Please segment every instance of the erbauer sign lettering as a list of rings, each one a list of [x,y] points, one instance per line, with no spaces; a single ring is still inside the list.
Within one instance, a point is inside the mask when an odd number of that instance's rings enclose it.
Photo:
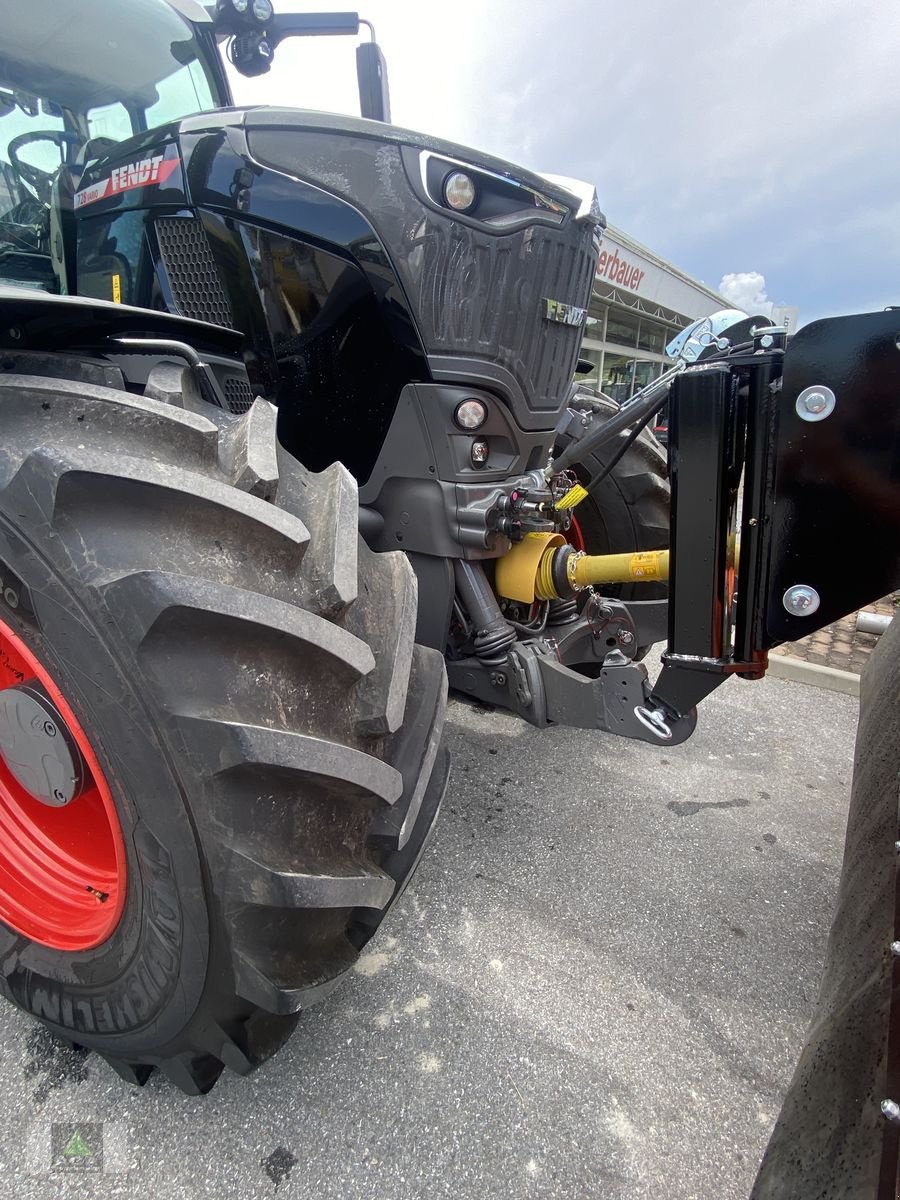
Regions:
[[[629,291],[637,292],[646,272],[629,262],[624,256],[620,256],[617,250],[607,251],[600,252],[596,271],[596,275],[624,288]]]

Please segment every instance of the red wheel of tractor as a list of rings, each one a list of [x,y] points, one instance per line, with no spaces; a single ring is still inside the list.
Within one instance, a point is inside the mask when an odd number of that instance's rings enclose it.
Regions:
[[[245,1075],[283,1046],[304,1010],[329,992],[348,971],[418,862],[439,807],[447,769],[439,747],[447,676],[441,654],[416,644],[416,580],[405,554],[372,552],[359,537],[356,485],[342,465],[314,474],[277,446],[276,409],[260,398],[241,416],[181,394],[173,404],[111,387],[6,372],[0,376],[0,995],[71,1042],[100,1053],[124,1080],[141,1085],[156,1068],[191,1096],[209,1091],[225,1067]]]
[[[568,529],[565,534],[566,541],[578,551],[585,552],[586,548],[583,534],[577,518],[573,515]]]
[[[0,620],[0,920],[29,939],[55,949],[81,952],[105,942],[119,921],[125,900],[126,857],[114,801],[92,746],[52,676],[13,630]]]

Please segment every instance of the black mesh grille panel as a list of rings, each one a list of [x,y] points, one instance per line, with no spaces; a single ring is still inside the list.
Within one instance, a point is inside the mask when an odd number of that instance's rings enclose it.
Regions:
[[[232,328],[233,317],[206,234],[199,220],[191,218],[161,218],[154,223],[162,259],[175,305],[182,316]]]
[[[520,381],[534,409],[557,410],[570,385],[584,329],[546,319],[546,300],[587,307],[596,261],[591,231],[571,223],[565,230],[534,229],[504,237],[486,234],[457,222],[433,223],[420,249],[421,270],[411,275],[409,290],[414,299],[423,338],[429,351],[488,359],[502,364]]]
[[[253,405],[253,394],[249,383],[245,380],[233,377],[227,377],[222,385],[228,409],[231,413],[239,415],[246,413]]]

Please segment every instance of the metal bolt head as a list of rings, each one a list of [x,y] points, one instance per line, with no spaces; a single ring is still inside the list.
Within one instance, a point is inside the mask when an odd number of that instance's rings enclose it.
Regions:
[[[795,407],[798,415],[802,420],[809,422],[817,422],[826,419],[834,410],[836,403],[835,393],[825,385],[815,385],[804,389],[797,396]]]
[[[810,616],[816,612],[820,606],[820,597],[815,588],[810,585],[799,584],[788,588],[783,595],[783,606],[791,615],[800,616]]]
[[[803,406],[806,412],[810,414],[818,414],[824,412],[828,404],[827,398],[823,392],[819,391],[806,392],[803,398]]]
[[[900,1122],[900,1106],[893,1099],[883,1099],[880,1106],[882,1114],[888,1119],[894,1122]]]
[[[634,641],[634,635],[629,629],[620,629],[617,635],[618,642],[623,645],[631,645]]]

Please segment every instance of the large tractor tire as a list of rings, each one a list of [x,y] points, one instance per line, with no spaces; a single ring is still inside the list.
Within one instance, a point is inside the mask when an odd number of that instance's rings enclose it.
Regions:
[[[900,1098],[900,1041],[898,1037],[898,851],[900,847],[900,616],[895,616],[862,672],[852,783],[841,874],[816,1005],[804,1045],[751,1194],[751,1200],[792,1200],[796,1197],[833,1197],[842,1200],[892,1200],[900,1194],[900,1140],[893,1106]]]
[[[605,478],[589,490],[589,495],[574,511],[570,539],[576,547],[590,554],[605,554],[660,549],[669,546],[669,493],[666,452],[649,430],[644,429]],[[575,466],[575,473],[585,486],[605,472],[627,436],[623,433]],[[667,585],[660,583],[611,585],[604,587],[604,593],[625,600],[650,600],[667,596]],[[620,410],[618,404],[607,396],[592,395],[589,410],[593,423],[607,421]],[[566,449],[571,439],[564,435],[558,442],[558,450]]]
[[[208,1091],[225,1066],[244,1074],[286,1041],[301,1009],[328,992],[349,967],[415,866],[439,804],[446,768],[439,746],[445,696],[442,656],[414,645],[417,585],[404,555],[371,553],[358,537],[355,483],[340,465],[314,475],[276,446],[274,409],[260,400],[241,418],[200,403],[184,408],[178,390],[155,399],[88,383],[7,374],[0,378],[0,992],[71,1042],[98,1051],[127,1081],[143,1083],[155,1066],[191,1095]]]

